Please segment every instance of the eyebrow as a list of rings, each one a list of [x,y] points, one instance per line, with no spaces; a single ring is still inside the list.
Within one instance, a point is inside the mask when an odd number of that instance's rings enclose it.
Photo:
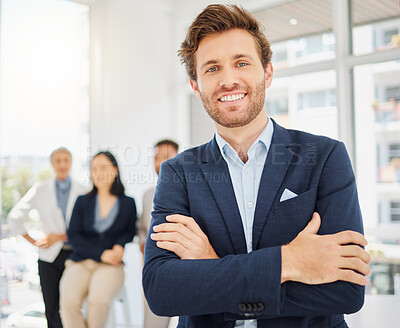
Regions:
[[[210,65],[216,64],[219,63],[215,60],[210,60],[202,64],[201,69],[202,70],[206,67]]]
[[[249,60],[254,61],[254,59],[251,55],[245,54],[237,54],[232,58],[235,60],[244,58],[248,58]],[[201,66],[201,70],[202,70],[206,67],[210,65],[218,64],[218,61],[216,60],[208,60],[208,61],[202,64]]]
[[[248,58],[249,60],[254,61],[254,59],[251,55],[245,54],[238,54],[233,57],[234,59],[235,60],[244,58]]]

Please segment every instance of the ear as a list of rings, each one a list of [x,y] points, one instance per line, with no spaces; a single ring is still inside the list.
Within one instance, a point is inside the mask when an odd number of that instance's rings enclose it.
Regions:
[[[267,66],[265,70],[265,89],[269,88],[271,86],[273,74],[273,67],[271,61]]]
[[[201,99],[200,93],[199,86],[197,82],[191,79],[190,80],[190,84],[195,94],[198,99]]]

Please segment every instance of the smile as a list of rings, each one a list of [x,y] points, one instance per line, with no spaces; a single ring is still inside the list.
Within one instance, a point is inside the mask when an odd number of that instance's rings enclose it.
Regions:
[[[220,98],[219,97],[219,101],[224,102],[231,102],[243,99],[246,95],[247,94],[243,93],[241,94],[237,94],[224,96]]]

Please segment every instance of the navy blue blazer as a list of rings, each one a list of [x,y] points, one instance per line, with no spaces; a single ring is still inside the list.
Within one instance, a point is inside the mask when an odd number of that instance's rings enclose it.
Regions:
[[[254,219],[252,242],[254,251],[247,254],[245,239],[242,223],[227,165],[223,159],[215,139],[204,145],[185,151],[162,165],[154,200],[151,226],[166,222],[165,217],[171,214],[180,214],[193,217],[207,236],[220,259],[198,260],[182,260],[173,253],[159,248],[148,236],[145,248],[145,260],[143,272],[143,288],[150,307],[155,314],[167,316],[181,315],[178,327],[193,328],[232,328],[235,320],[258,319],[258,328],[289,327],[347,327],[342,314],[356,312],[362,307],[364,299],[364,287],[342,281],[327,284],[309,285],[291,281],[281,284],[281,245],[291,242],[310,220],[315,210],[320,214],[322,221],[319,234],[331,234],[346,230],[363,231],[362,221],[353,171],[344,144],[335,140],[298,131],[284,129],[274,122],[274,133],[261,178]],[[296,193],[297,197],[281,202],[280,198],[286,188]]]
[[[102,233],[99,233],[93,229],[96,198],[96,195],[84,195],[78,197],[75,204],[67,232],[68,242],[72,245],[73,249],[70,259],[74,261],[81,261],[85,259],[91,259],[100,262],[100,257],[104,250],[111,249],[116,244],[123,246],[127,243],[131,242],[136,232],[135,224],[137,217],[135,202],[133,198],[123,195],[118,196],[119,202],[119,211],[114,223],[109,229]]]

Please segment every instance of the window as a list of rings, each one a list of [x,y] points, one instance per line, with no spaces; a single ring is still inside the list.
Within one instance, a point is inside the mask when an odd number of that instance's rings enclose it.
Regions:
[[[57,147],[64,146],[70,149],[74,157],[72,175],[84,177],[85,172],[80,165],[81,161],[87,158],[87,150],[89,146],[89,67],[89,7],[75,2],[62,0],[2,0],[1,5],[1,110],[0,133],[1,166],[13,175],[21,167],[30,167],[33,180],[43,170],[51,170],[47,159],[51,151]],[[5,166],[8,162],[14,166]],[[28,11],[29,15],[21,14]],[[45,167],[41,166],[45,162]]]
[[[387,45],[391,44],[394,35],[395,37],[398,33],[399,35],[399,30],[396,28],[394,29],[384,30],[383,33],[383,45]],[[376,47],[379,47],[381,45],[376,45]]]
[[[295,40],[296,54],[296,58],[309,57],[313,55],[319,55],[319,57],[325,57],[330,55],[334,53],[335,39],[333,33],[325,33],[317,35],[302,38]]]
[[[386,101],[390,101],[393,100],[396,102],[400,102],[400,85],[396,85],[394,86],[390,86],[386,87]]]
[[[280,50],[276,50],[273,52],[272,59],[275,62],[280,62],[287,61],[287,57],[288,57],[287,53],[287,49],[281,49],[283,50],[278,49]]]
[[[288,94],[286,89],[276,89],[272,90],[271,88],[272,91],[267,90],[266,103],[267,114],[274,116],[287,115],[288,113]]]
[[[351,4],[353,31],[353,54],[360,55],[370,53],[377,51],[386,51],[400,46],[400,7],[398,1],[363,0],[352,0]]]
[[[309,108],[332,107],[336,106],[335,90],[331,89],[326,90],[322,90],[307,92],[302,92],[298,94],[298,110],[308,109]]]
[[[190,95],[190,107],[191,143],[194,146],[202,144],[207,142],[212,139],[215,132],[215,126],[212,120],[204,109],[201,102],[195,95]]]
[[[396,202],[391,202],[390,205],[390,212],[391,222],[396,223],[400,223],[400,201]]]
[[[400,159],[400,144],[390,144],[389,147],[389,162],[396,158]]]
[[[286,67],[292,67],[308,63],[313,63],[335,58],[335,37],[332,31],[332,0],[319,0],[317,4],[314,0],[301,0],[299,1],[292,1],[277,6],[254,12],[255,16],[265,27],[275,55],[272,56],[273,63],[277,68]]]

